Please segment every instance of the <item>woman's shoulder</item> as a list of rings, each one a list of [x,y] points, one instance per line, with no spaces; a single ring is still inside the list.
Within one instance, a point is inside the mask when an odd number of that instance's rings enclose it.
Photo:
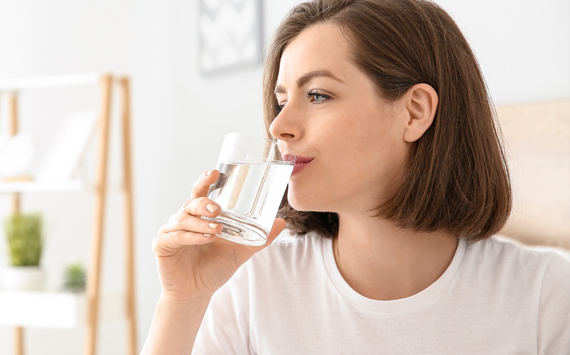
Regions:
[[[570,258],[570,252],[561,249],[551,248],[545,248],[526,246],[509,239],[500,236],[496,236],[486,240],[468,243],[464,261],[466,268],[481,275],[484,275],[496,280],[501,279],[506,280],[513,279],[522,280],[543,285],[544,281],[548,282],[552,279],[565,279],[570,280],[570,261],[566,258]]]
[[[561,260],[564,265],[564,259],[569,266],[570,264],[570,250],[559,248],[539,246],[531,246],[522,244],[513,239],[498,235],[481,241],[473,242],[468,242],[468,249],[471,253],[476,254],[480,257],[484,254],[492,258],[512,259],[514,261],[524,260],[526,263],[533,262],[544,263],[553,258],[557,260]]]

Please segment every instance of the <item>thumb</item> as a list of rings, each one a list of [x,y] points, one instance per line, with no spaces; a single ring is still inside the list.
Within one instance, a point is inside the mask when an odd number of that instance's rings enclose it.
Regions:
[[[231,243],[233,247],[238,248],[240,257],[242,263],[246,261],[258,252],[270,245],[284,229],[286,225],[286,221],[280,218],[276,218],[274,222],[273,226],[268,236],[267,240],[265,244],[261,246],[250,246],[242,245]]]
[[[285,228],[286,224],[285,220],[280,218],[276,218],[273,225],[271,230],[268,236],[265,244],[260,246],[242,246],[247,255],[249,254],[247,258],[251,257],[254,254],[265,248],[271,244]]]
[[[285,228],[286,224],[285,220],[280,218],[276,218],[274,222],[273,226],[268,236],[266,243],[263,247],[264,248],[271,244],[279,235]]]

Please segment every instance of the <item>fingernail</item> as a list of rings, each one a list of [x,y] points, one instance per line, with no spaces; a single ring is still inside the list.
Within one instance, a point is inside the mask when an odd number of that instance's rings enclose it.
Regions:
[[[214,229],[218,227],[218,224],[214,223],[209,223],[210,228]]]
[[[207,237],[211,236],[211,234],[203,234],[203,236]]]
[[[206,176],[210,176],[213,172],[213,170],[210,170],[205,173]]]
[[[208,204],[206,207],[209,212],[215,212],[218,208],[218,206],[213,204]]]

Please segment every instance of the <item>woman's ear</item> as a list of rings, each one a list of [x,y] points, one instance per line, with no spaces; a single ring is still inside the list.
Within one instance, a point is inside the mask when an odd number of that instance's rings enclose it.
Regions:
[[[411,143],[419,139],[431,125],[435,116],[438,104],[438,96],[435,90],[430,85],[423,83],[417,84],[410,88],[404,97],[406,110],[408,114],[408,118],[404,128],[404,140]]]

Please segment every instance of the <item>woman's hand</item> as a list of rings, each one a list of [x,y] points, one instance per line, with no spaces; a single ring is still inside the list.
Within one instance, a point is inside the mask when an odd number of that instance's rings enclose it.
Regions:
[[[285,221],[281,219],[276,219],[266,244],[260,247],[247,246],[228,241],[216,236],[222,229],[222,225],[199,218],[203,216],[212,218],[218,216],[221,210],[218,204],[206,198],[210,185],[217,181],[219,173],[216,169],[203,174],[194,184],[191,199],[175,214],[170,218],[169,222],[161,227],[158,234],[153,240],[153,248],[157,261],[159,275],[162,286],[162,297],[169,301],[183,304],[191,301],[196,298],[209,297],[218,289],[227,282],[240,266],[254,254],[272,243],[285,227]]]

